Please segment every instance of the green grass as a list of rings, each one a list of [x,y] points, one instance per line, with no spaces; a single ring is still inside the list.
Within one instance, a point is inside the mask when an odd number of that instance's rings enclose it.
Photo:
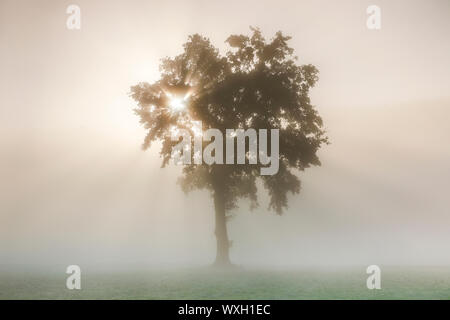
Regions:
[[[87,270],[82,270],[82,290],[68,290],[65,286],[66,275],[63,270],[60,274],[0,272],[0,299],[450,299],[450,268],[414,267],[382,267],[382,290],[367,290],[366,285],[367,276],[364,267],[334,270],[321,270],[308,269],[279,271],[257,270],[215,271],[208,268],[188,269],[180,271],[173,270],[123,273],[91,273]]]

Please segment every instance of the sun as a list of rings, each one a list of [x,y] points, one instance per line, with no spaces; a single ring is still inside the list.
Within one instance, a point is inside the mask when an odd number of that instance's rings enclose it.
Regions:
[[[169,107],[175,112],[185,109],[186,105],[185,101],[183,98],[175,97],[171,97],[169,101]]]

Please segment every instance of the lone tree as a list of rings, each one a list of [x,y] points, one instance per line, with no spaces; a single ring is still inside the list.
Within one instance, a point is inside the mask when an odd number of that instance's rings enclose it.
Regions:
[[[175,127],[186,129],[196,135],[194,121],[201,121],[204,129],[217,128],[224,134],[226,129],[279,129],[279,172],[274,175],[260,175],[261,164],[229,165],[185,164],[179,182],[185,193],[195,189],[208,189],[214,201],[217,247],[215,265],[223,266],[230,265],[229,250],[231,245],[227,232],[227,221],[240,198],[249,198],[252,209],[258,206],[256,178],[260,178],[270,197],[269,208],[281,215],[287,204],[287,193],[296,194],[300,192],[300,180],[295,174],[295,170],[303,170],[312,165],[320,165],[317,152],[321,145],[328,142],[320,116],[310,102],[309,91],[318,79],[318,71],[314,65],[297,65],[297,58],[287,43],[290,38],[279,32],[268,42],[258,29],[251,28],[252,35],[231,35],[225,42],[231,47],[224,57],[208,39],[197,34],[190,36],[184,46],[184,52],[176,57],[163,59],[160,66],[161,79],[153,84],[141,83],[131,87],[131,96],[139,103],[135,111],[148,132],[142,146],[146,150],[154,140],[162,141],[162,168],[170,161],[172,147],[178,143],[170,138]]]

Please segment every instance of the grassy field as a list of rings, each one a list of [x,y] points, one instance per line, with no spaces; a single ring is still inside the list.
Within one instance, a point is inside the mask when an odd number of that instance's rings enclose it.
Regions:
[[[0,299],[450,299],[450,268],[436,267],[416,267],[412,268],[400,267],[382,267],[382,290],[367,290],[366,285],[367,276],[363,267],[334,270],[336,271],[307,269],[279,271],[258,270],[215,271],[208,268],[178,270],[118,273],[90,273],[88,269],[82,272],[82,290],[69,290],[65,288],[66,275],[63,270],[60,274],[17,272],[0,272]]]

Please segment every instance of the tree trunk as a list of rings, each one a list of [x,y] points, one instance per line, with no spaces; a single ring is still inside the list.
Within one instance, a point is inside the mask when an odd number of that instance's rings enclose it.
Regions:
[[[227,230],[226,213],[224,200],[222,194],[216,191],[214,193],[215,217],[215,232],[217,244],[217,248],[216,257],[214,265],[219,267],[230,266],[231,264],[229,257],[229,253],[230,243],[228,237]]]

